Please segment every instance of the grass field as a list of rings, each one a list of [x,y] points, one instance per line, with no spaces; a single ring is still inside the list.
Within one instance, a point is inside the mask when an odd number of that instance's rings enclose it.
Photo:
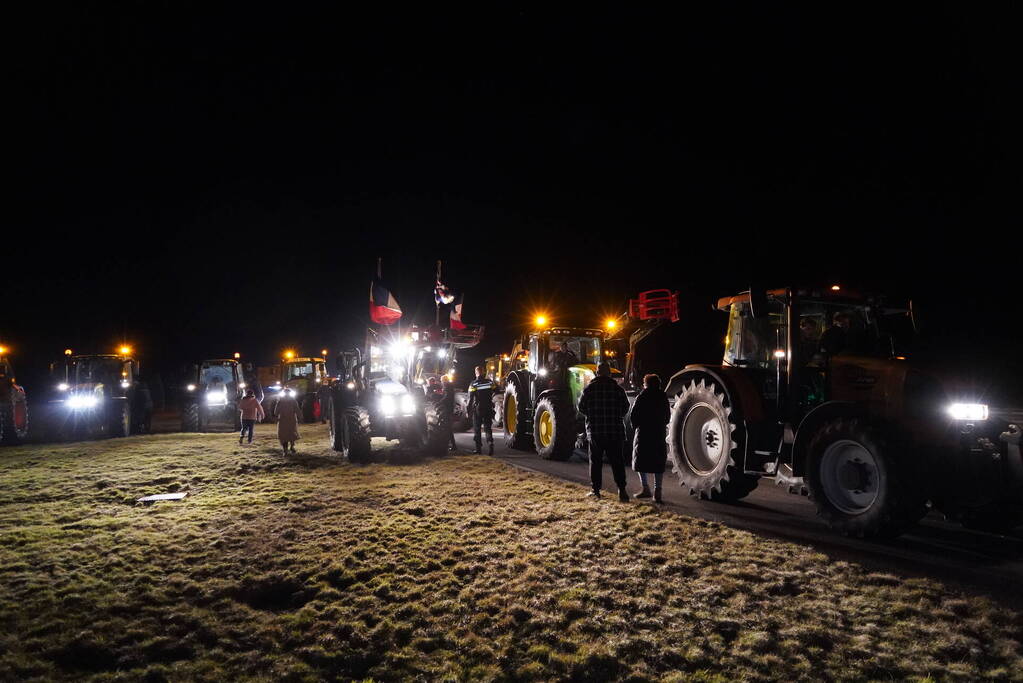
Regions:
[[[271,450],[271,428],[261,426],[256,444],[240,448],[232,435],[161,435],[87,443],[25,446],[0,452],[0,679],[322,679],[565,679],[569,680],[900,679],[1023,680],[1023,615],[984,598],[963,596],[936,582],[875,573],[803,547],[660,511],[647,504],[583,500],[583,488],[512,468],[487,457],[461,456],[426,462],[389,461],[368,466],[345,465],[328,450],[322,427],[304,428],[301,455],[285,457]],[[180,490],[191,494],[182,502],[139,506],[138,496]]]

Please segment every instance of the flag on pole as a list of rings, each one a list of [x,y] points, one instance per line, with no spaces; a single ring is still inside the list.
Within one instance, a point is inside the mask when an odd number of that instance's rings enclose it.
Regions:
[[[450,329],[461,330],[466,329],[466,325],[462,322],[461,318],[463,301],[463,294],[459,294],[456,296],[452,296],[451,301],[453,302],[450,311]]]
[[[451,304],[454,299],[454,296],[446,285],[445,285],[438,279],[435,286],[435,301],[438,305],[443,304]]]
[[[370,292],[369,311],[370,318],[374,323],[390,325],[398,321],[402,316],[402,312],[398,303],[393,295],[377,278],[371,282]]]

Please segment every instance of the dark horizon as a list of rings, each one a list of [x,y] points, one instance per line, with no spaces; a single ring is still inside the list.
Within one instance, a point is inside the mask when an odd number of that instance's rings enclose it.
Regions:
[[[751,286],[834,282],[915,299],[924,331],[995,369],[1019,373],[1019,207],[1019,85],[1009,21],[987,7],[887,8],[884,15],[731,6],[674,14],[606,9],[559,15],[538,5],[478,10],[452,16],[404,13],[385,18],[307,7],[289,14],[144,7],[99,9],[68,5],[41,17],[24,17],[15,69],[14,211],[7,222],[5,304],[0,331],[22,376],[38,377],[65,346],[98,352],[127,339],[156,366],[238,352],[265,364],[285,345],[311,351],[359,342],[377,256],[405,311],[430,320],[433,263],[445,260],[445,281],[466,295],[464,320],[487,325],[488,337],[477,356],[505,348],[537,303],[597,319],[643,289],[668,286],[706,303]]]

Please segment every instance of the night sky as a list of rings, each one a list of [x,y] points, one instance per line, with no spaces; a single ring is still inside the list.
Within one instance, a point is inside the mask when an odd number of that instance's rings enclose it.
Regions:
[[[25,384],[65,348],[107,352],[125,335],[153,367],[234,352],[266,363],[286,344],[308,353],[360,341],[366,322],[368,287],[377,256],[404,310],[431,320],[433,262],[443,258],[448,282],[466,295],[464,319],[488,326],[484,353],[505,350],[534,305],[592,325],[642,288],[670,287],[701,303],[751,286],[839,282],[914,298],[925,334],[1010,373],[1020,372],[1021,219],[1019,22],[1000,5],[824,6],[810,13],[764,4],[726,4],[674,14],[584,5],[555,14],[546,3],[409,12],[397,4],[377,15],[278,5],[268,12],[240,3],[228,9],[178,3],[49,4],[7,22],[14,52],[7,98],[8,214],[4,221],[1,339],[12,347]]]

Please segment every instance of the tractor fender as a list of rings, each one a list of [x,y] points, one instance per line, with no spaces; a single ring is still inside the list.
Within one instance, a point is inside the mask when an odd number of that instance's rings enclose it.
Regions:
[[[730,405],[737,408],[747,423],[761,422],[765,417],[762,400],[754,384],[742,369],[724,366],[688,365],[672,376],[667,385],[665,392],[669,398],[677,396],[688,382],[698,380],[702,377],[711,379],[724,389]]]
[[[527,370],[517,370],[509,373],[505,381],[505,385],[511,383],[515,383],[519,397],[530,400],[530,404],[528,407],[531,415],[535,403],[530,396],[530,387],[532,380],[531,373]]]
[[[807,451],[808,447],[814,436],[822,425],[834,419],[844,417],[863,417],[865,413],[864,407],[854,402],[844,401],[829,401],[814,408],[802,418],[795,432],[791,449],[792,459],[792,476],[804,476]]]
[[[557,397],[559,398],[570,395],[568,391],[563,389],[549,389],[542,392],[536,397],[535,404],[537,404],[544,398],[550,397],[553,398]]]

